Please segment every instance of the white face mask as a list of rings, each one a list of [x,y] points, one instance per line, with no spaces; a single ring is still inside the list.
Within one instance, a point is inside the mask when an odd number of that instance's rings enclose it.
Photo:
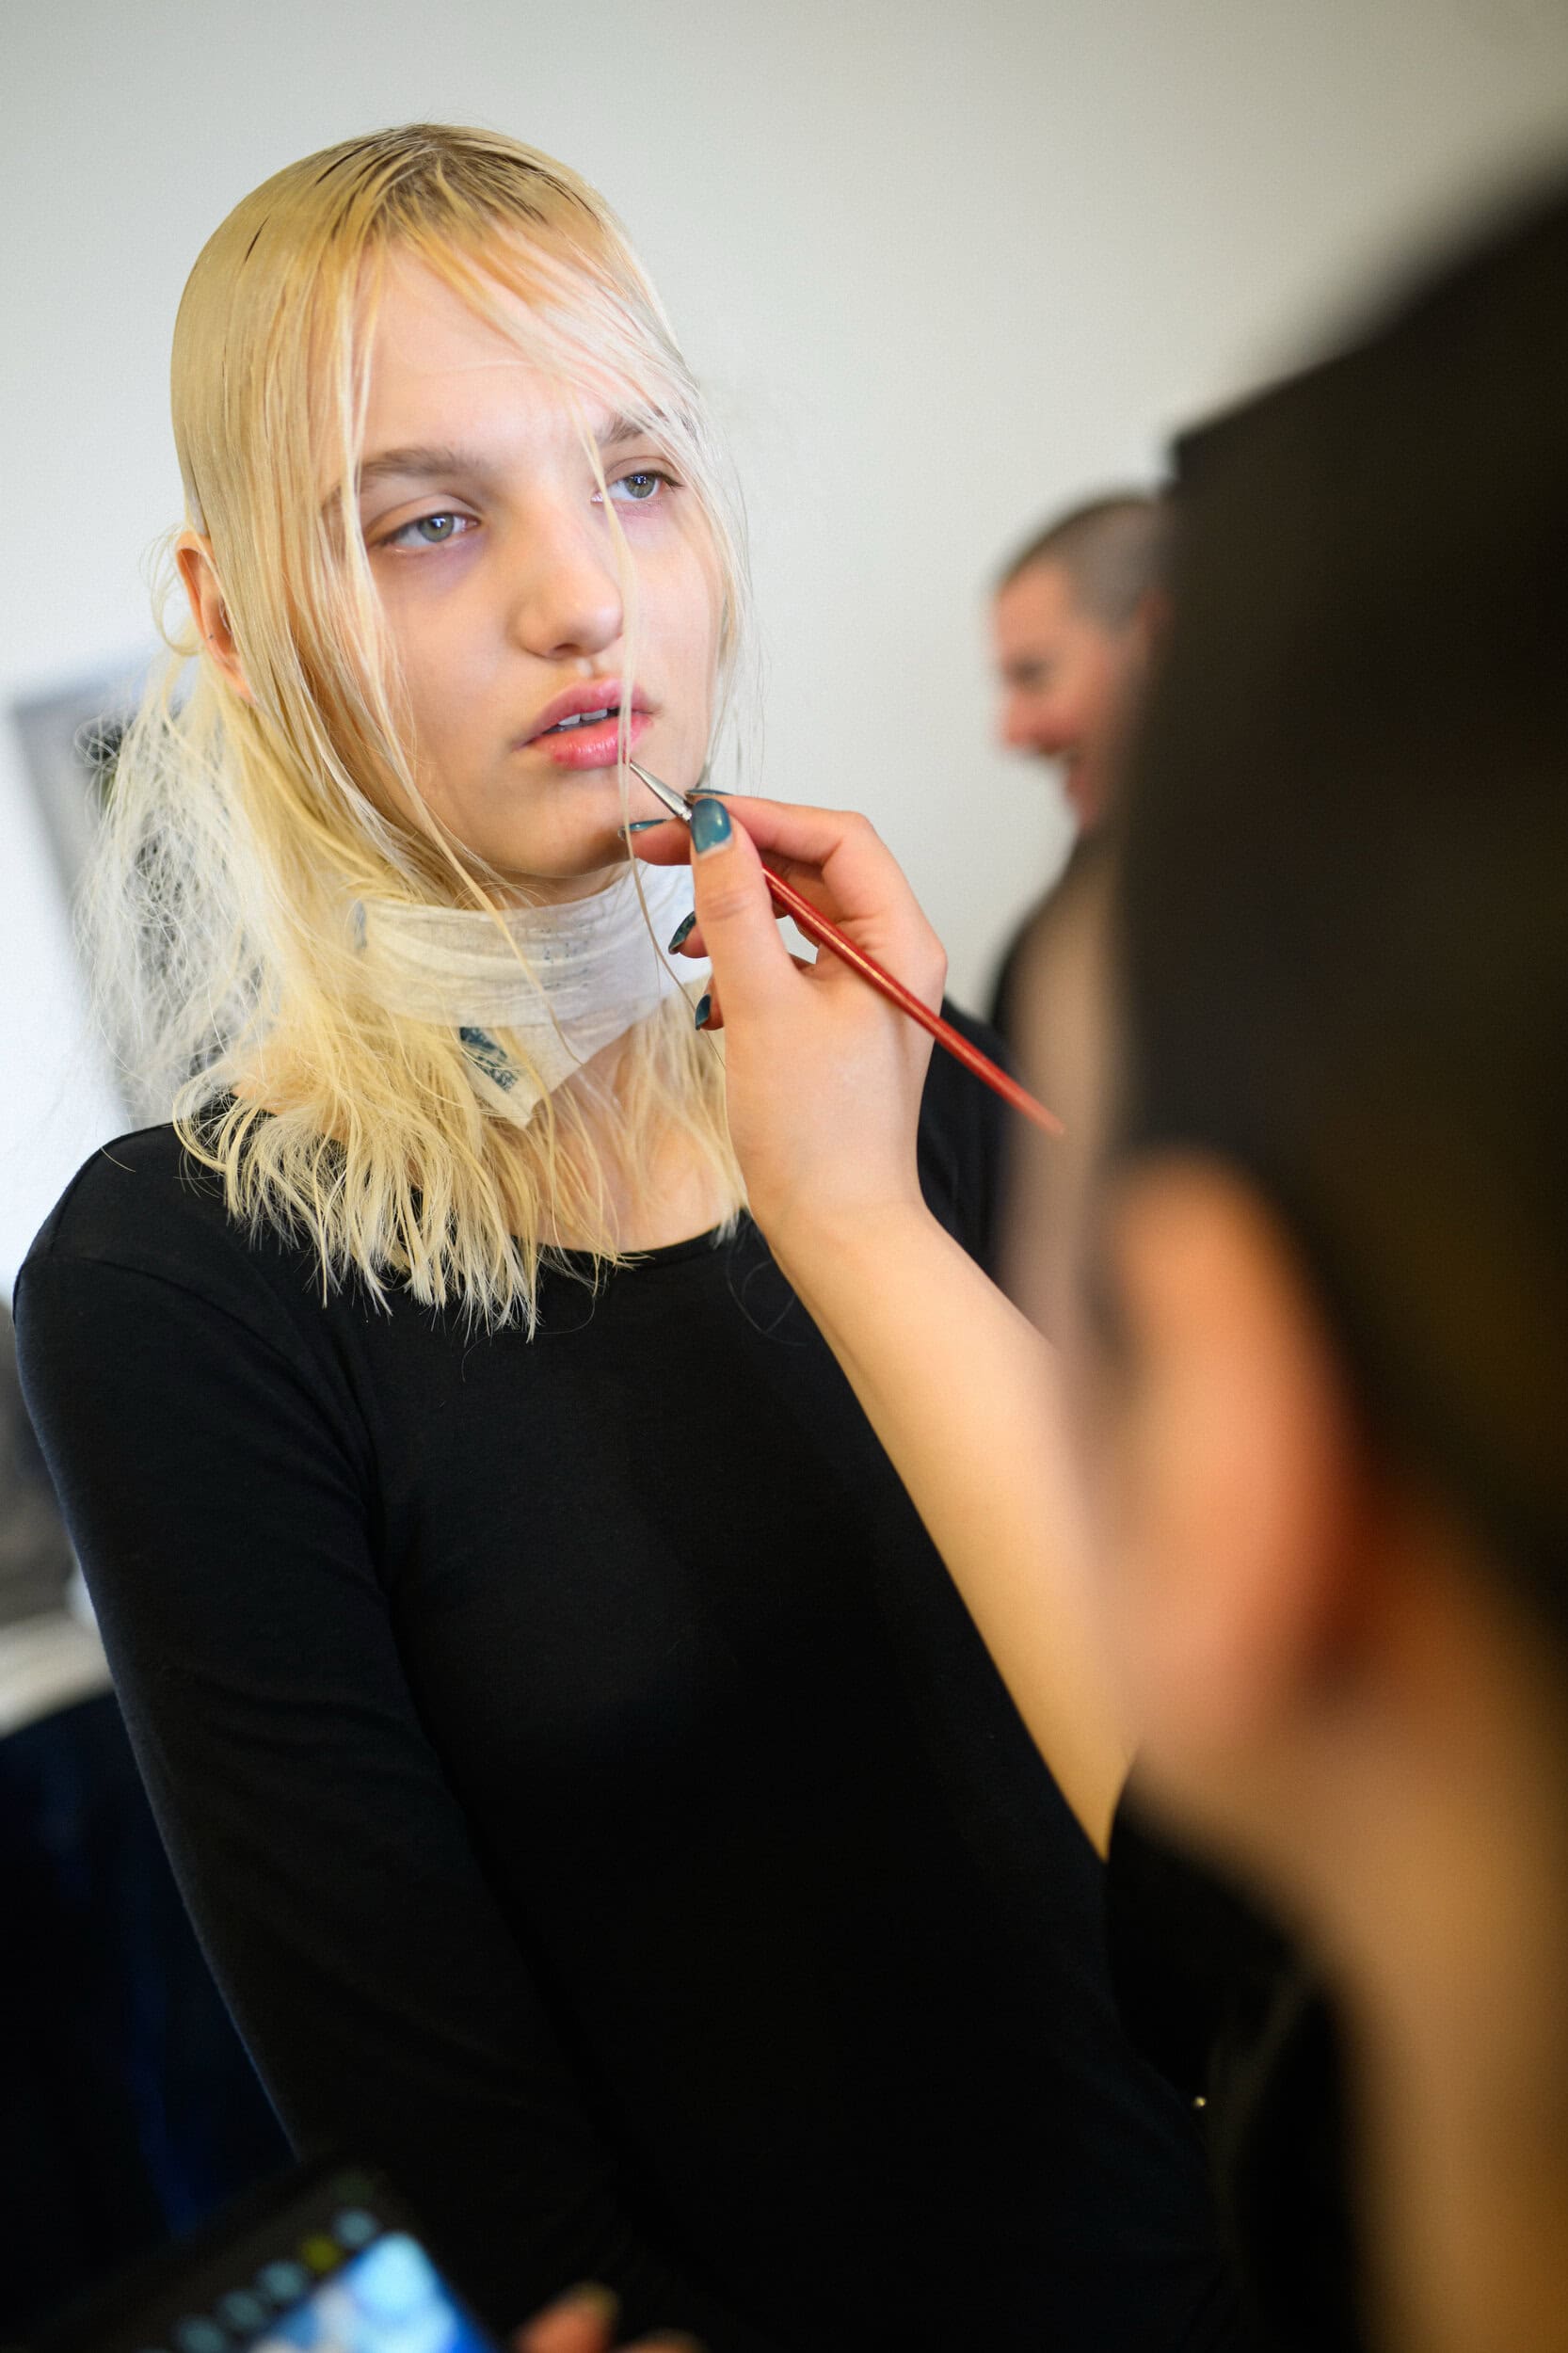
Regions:
[[[710,971],[705,961],[671,961],[663,945],[693,904],[690,869],[642,866],[640,871],[647,919],[630,867],[603,891],[570,903],[504,911],[501,923],[485,912],[366,901],[360,909],[366,976],[378,1000],[393,1015],[449,1025],[461,1032],[476,1090],[499,1088],[524,1116],[594,1055],[654,1012],[670,994],[691,991]],[[496,1041],[496,1031],[512,1032],[531,1065],[520,1069]]]

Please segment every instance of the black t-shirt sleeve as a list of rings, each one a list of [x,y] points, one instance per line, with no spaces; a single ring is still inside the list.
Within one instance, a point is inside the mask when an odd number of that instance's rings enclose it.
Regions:
[[[89,1584],[141,1766],[190,1909],[248,2043],[296,2144],[380,2164],[418,2208],[440,2152],[440,2210],[466,2216],[449,2261],[491,2325],[506,2328],[570,2282],[591,2277],[615,2286],[634,2331],[658,2323],[696,2329],[716,2352],[759,2343],[654,2248],[630,2214],[517,1937],[493,1901],[456,1800],[421,1725],[399,1657],[394,1614],[375,1567],[376,1502],[368,1435],[273,1295],[225,1262],[212,1284],[42,1247],[18,1287],[18,1323],[26,1396]]]

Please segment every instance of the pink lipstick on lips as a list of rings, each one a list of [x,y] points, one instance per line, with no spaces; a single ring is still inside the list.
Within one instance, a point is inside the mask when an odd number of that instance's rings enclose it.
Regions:
[[[522,747],[538,750],[559,766],[581,770],[614,767],[617,754],[622,691],[619,680],[606,678],[587,680],[563,693],[545,707]],[[634,688],[629,718],[629,746],[633,750],[648,726],[651,715],[641,691]]]

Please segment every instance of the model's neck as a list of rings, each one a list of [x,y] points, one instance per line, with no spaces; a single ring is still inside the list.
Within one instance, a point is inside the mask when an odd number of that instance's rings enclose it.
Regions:
[[[503,874],[499,883],[476,875],[479,887],[503,906],[520,910],[553,905],[568,905],[600,895],[625,877],[626,864],[624,858],[614,865],[584,874],[555,877],[522,874]],[[468,904],[460,900],[455,903],[460,906]]]
[[[633,1253],[663,1247],[712,1230],[727,1217],[732,1205],[710,1160],[697,1151],[688,1134],[673,1124],[643,1144],[641,1174],[627,1168],[619,1082],[627,1061],[624,1039],[601,1050],[559,1090],[580,1113],[595,1158],[595,1184],[600,1187],[618,1249]],[[544,1238],[548,1244],[564,1249],[587,1248],[591,1237],[573,1228],[568,1213],[558,1208],[550,1215]],[[568,1158],[583,1146],[568,1133],[562,1141]]]

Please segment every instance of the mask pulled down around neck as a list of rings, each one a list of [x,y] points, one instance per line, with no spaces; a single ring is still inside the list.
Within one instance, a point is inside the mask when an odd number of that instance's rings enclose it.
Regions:
[[[460,1032],[475,1091],[499,1090],[523,1118],[595,1055],[708,973],[705,961],[672,963],[662,944],[693,904],[689,869],[642,866],[642,901],[631,866],[593,896],[562,904],[503,910],[500,919],[482,911],[365,900],[360,908],[364,977],[380,1003],[393,1016],[452,1027]],[[496,1032],[507,1032],[525,1060],[519,1062],[497,1040]]]

